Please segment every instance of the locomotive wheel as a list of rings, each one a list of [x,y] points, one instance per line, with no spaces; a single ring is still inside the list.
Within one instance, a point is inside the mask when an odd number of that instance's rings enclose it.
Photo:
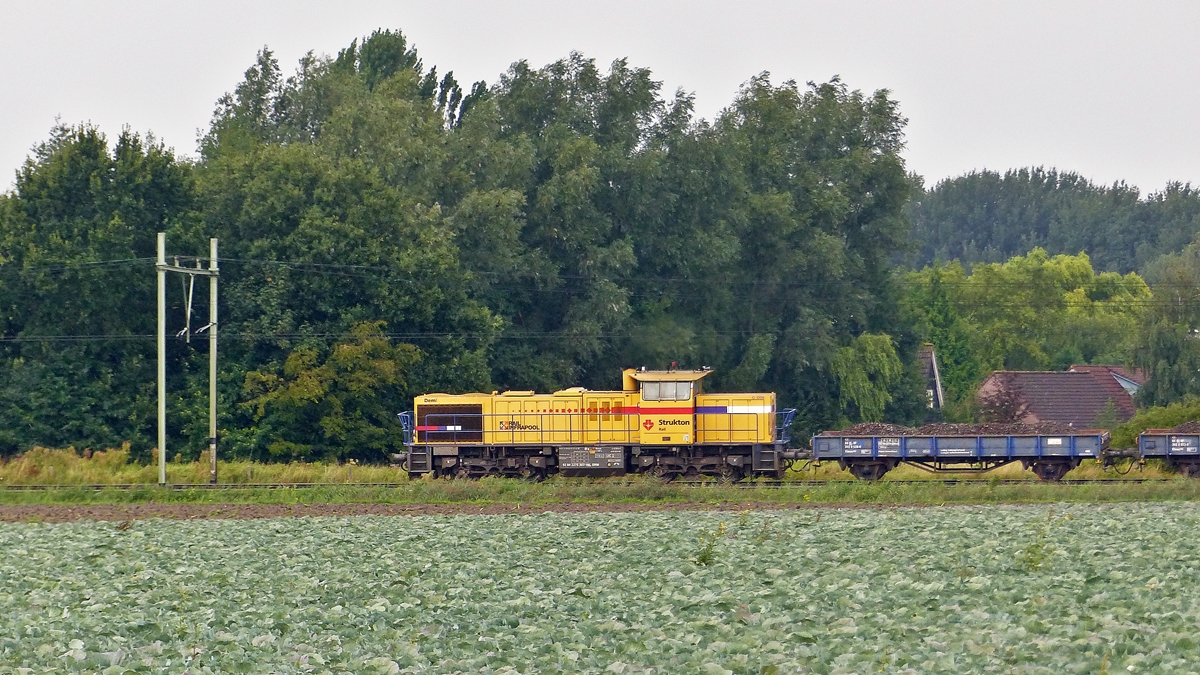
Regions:
[[[679,471],[671,469],[659,464],[653,471],[660,479],[664,483],[668,483],[677,479],[682,475]]]
[[[545,469],[526,466],[521,471],[521,477],[526,480],[532,482],[540,482],[546,479]]]
[[[740,481],[744,478],[744,471],[739,467],[729,465],[725,465],[720,471],[718,477],[718,481],[724,483],[736,483]]]
[[[436,468],[431,472],[434,479],[454,479],[462,468],[459,466]]]

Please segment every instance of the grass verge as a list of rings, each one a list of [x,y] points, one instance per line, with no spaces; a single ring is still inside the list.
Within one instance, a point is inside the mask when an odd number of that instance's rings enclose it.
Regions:
[[[852,477],[833,463],[799,465],[787,478],[824,481],[828,484],[778,488],[735,487],[720,485],[698,487],[664,484],[655,479],[554,479],[536,484],[508,478],[477,481],[409,480],[401,469],[394,467],[324,464],[265,464],[242,461],[220,462],[221,483],[247,486],[233,489],[165,489],[155,486],[157,467],[129,463],[127,448],[81,455],[72,450],[36,449],[0,464],[0,486],[62,485],[75,486],[32,491],[0,489],[0,504],[106,504],[139,503],[254,504],[349,503],[440,504],[677,503],[755,502],[785,506],[799,504],[955,504],[1029,502],[1098,502],[1184,500],[1200,499],[1200,481],[1175,478],[1154,463],[1131,473],[1129,477],[1165,479],[1154,484],[1113,481],[1101,484],[1069,485],[1043,484],[1016,463],[988,473],[961,474],[956,477],[993,480],[986,484],[944,485],[945,475],[932,475],[909,466],[901,466],[877,483],[844,482]],[[168,482],[175,485],[207,482],[208,463],[201,461],[168,463]],[[1070,478],[1115,478],[1094,462],[1087,462],[1066,476]],[[251,486],[255,483],[322,483],[320,487],[273,489]],[[144,484],[133,490],[91,489],[88,485]],[[399,484],[393,488],[374,487],[363,483]],[[898,483],[921,479],[932,479],[922,484]]]
[[[1112,482],[1068,485],[1031,482],[1015,484],[995,482],[950,485],[932,481],[926,484],[898,483],[844,483],[782,488],[714,486],[694,487],[666,484],[653,480],[617,483],[576,479],[553,479],[539,484],[509,479],[486,479],[478,481],[413,481],[394,488],[349,485],[274,489],[256,488],[213,490],[199,489],[166,489],[150,486],[133,490],[99,489],[76,487],[31,491],[0,490],[0,504],[110,504],[133,503],[265,504],[338,503],[458,504],[645,503],[654,504],[753,502],[786,506],[805,504],[911,505],[1015,503],[1177,501],[1200,499],[1200,480],[1178,479],[1150,483]]]
[[[0,460],[0,485],[40,485],[157,484],[158,465],[130,462],[128,447],[104,451],[79,453],[72,449],[36,448],[8,460]],[[219,482],[238,484],[266,483],[394,483],[408,480],[405,472],[398,467],[370,465],[324,463],[262,463],[240,460],[218,462]],[[167,482],[173,484],[207,483],[209,479],[209,463],[206,452],[195,462],[171,461],[166,464]]]
[[[0,486],[157,484],[158,466],[130,463],[127,447],[81,455],[72,449],[53,449],[37,448],[8,460],[0,460]],[[315,483],[336,484],[407,483],[407,473],[395,466],[319,463],[262,463],[240,460],[218,462],[218,474],[221,483],[238,485]],[[957,474],[932,474],[910,465],[901,465],[887,474],[884,480],[942,480],[955,477],[974,479],[1038,480],[1032,472],[1022,468],[1019,462],[986,472]],[[171,461],[166,466],[167,482],[175,485],[208,483],[209,463],[203,455],[197,462]],[[786,478],[800,480],[853,480],[852,475],[833,462],[815,463],[799,462]],[[1094,460],[1085,460],[1080,466],[1067,474],[1066,479],[1120,478],[1113,470],[1105,470]],[[1164,469],[1160,462],[1154,461],[1136,468],[1128,477],[1162,479],[1175,477],[1173,473]]]

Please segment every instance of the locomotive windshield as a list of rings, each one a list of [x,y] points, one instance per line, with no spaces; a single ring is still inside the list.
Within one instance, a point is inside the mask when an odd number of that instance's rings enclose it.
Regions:
[[[642,385],[642,399],[648,401],[682,401],[691,400],[693,382],[662,382],[644,381]]]

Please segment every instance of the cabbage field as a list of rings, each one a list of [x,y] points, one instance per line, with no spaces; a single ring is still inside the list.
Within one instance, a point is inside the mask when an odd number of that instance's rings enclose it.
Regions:
[[[1146,504],[858,509],[736,513],[699,512],[499,516],[321,518],[0,525],[0,673],[82,672],[229,673],[949,673],[1183,673],[1200,671],[1200,505],[1189,503]]]

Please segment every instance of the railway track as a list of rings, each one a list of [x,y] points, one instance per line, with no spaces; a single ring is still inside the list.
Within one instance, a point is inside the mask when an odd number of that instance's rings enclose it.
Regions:
[[[1035,479],[994,479],[931,478],[927,479],[870,481],[837,479],[823,480],[747,481],[732,485],[720,483],[716,481],[676,481],[670,484],[698,487],[774,488],[866,485],[888,486],[893,485],[942,485],[946,486],[969,485],[1046,485],[1123,484],[1164,483],[1174,479],[1156,478],[1152,479],[1142,478],[1125,479],[1121,478],[1086,479],[1061,480],[1054,482],[1045,482]]]
[[[155,484],[49,484],[0,486],[0,491],[18,492],[25,491],[78,490],[89,491],[127,491],[160,489],[174,491],[215,491],[264,489],[271,490],[331,488],[401,488],[412,484],[408,482],[395,483],[229,483],[169,484],[162,486]],[[1033,479],[998,479],[931,478],[908,480],[883,480],[871,483],[858,480],[765,480],[728,483],[711,480],[688,481],[676,480],[667,485],[699,489],[725,488],[748,489],[773,489],[865,485],[888,486],[936,485],[947,486],[996,485],[1034,485],[1049,484]],[[1056,481],[1061,485],[1164,483],[1174,479],[1160,478],[1104,478],[1066,480]],[[646,482],[606,482],[610,486],[645,486]]]

